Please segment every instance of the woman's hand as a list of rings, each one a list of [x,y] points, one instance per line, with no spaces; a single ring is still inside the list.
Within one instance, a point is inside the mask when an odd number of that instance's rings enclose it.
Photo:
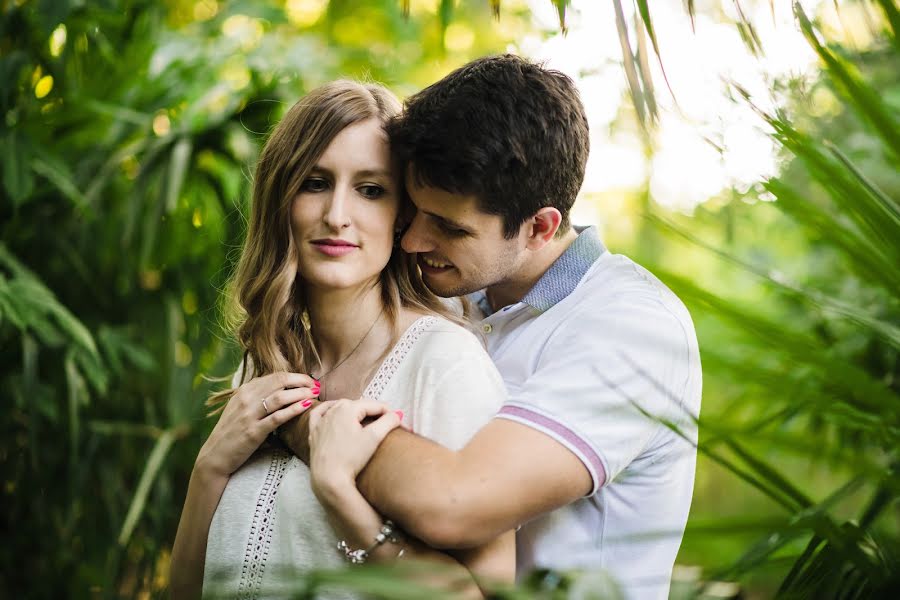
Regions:
[[[251,380],[238,388],[228,401],[215,427],[200,451],[194,467],[217,477],[228,477],[244,464],[273,430],[310,408],[319,391],[319,384],[312,378],[303,374],[278,372]]]
[[[385,404],[367,400],[339,400],[325,402],[313,409],[309,416],[310,438],[310,465],[313,489],[318,493],[326,489],[332,490],[339,486],[352,485],[355,489],[355,479],[369,461],[383,439],[395,428],[401,424],[402,412],[392,410]],[[372,422],[363,426],[363,421],[371,417],[378,417]]]

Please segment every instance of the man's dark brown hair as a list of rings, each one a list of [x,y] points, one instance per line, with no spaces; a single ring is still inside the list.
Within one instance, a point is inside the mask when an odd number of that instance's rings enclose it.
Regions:
[[[550,70],[517,56],[508,54],[481,58],[467,64],[406,100],[404,113],[389,124],[388,131],[398,166],[413,176],[419,185],[441,188],[451,193],[477,196],[483,211],[503,217],[506,238],[514,237],[522,223],[543,207],[556,207],[562,214],[561,233],[569,229],[569,212],[583,181],[589,146],[588,123],[574,82],[561,72]]]

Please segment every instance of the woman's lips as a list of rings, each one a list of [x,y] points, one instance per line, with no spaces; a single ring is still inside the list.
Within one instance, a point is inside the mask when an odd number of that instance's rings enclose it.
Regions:
[[[339,257],[344,256],[358,249],[358,246],[346,242],[324,241],[313,241],[312,244],[318,251],[330,257]]]

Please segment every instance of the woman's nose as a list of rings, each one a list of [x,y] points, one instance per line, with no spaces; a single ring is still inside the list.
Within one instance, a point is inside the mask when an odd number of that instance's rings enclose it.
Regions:
[[[326,208],[323,219],[326,225],[335,230],[339,230],[350,226],[352,222],[350,215],[348,201],[348,192],[342,187],[336,187]]]

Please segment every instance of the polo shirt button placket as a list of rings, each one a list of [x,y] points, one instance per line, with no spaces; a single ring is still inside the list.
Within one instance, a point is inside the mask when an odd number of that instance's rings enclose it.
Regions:
[[[486,335],[492,332],[492,325],[488,323],[484,323],[486,324],[483,324],[483,331]]]

